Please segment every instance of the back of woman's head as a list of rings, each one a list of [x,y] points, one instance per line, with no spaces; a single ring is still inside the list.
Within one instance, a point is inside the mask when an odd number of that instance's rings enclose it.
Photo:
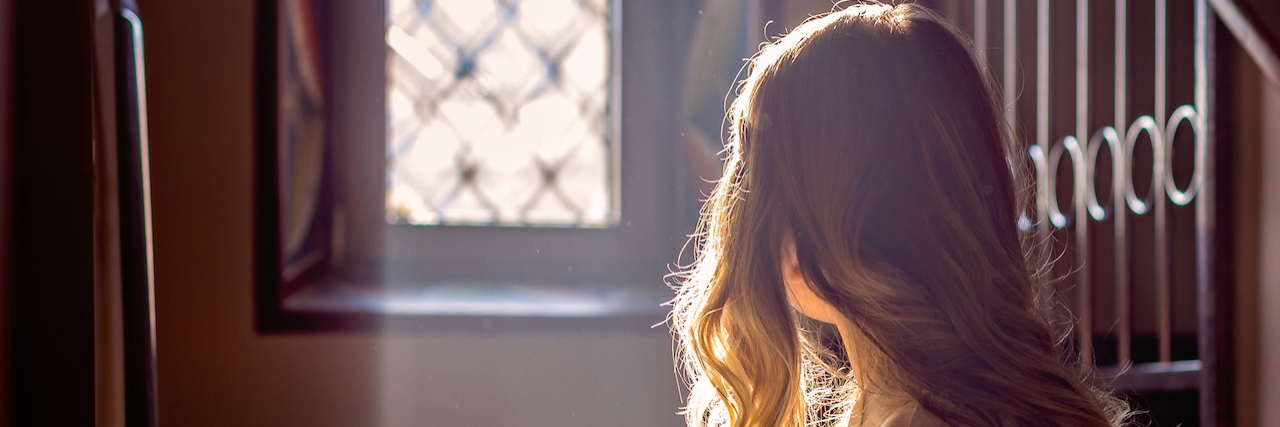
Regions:
[[[693,391],[687,410],[690,424],[721,423],[737,426],[797,426],[829,412],[804,395],[815,393],[812,343],[801,335],[778,269],[784,235],[793,233],[801,273],[814,293],[834,307],[854,327],[853,364],[858,390],[893,390],[919,401],[924,408],[952,425],[1109,425],[1123,420],[1124,403],[1095,388],[1066,363],[1059,333],[1050,327],[1043,299],[1016,226],[1024,185],[1014,178],[1009,140],[989,82],[959,35],[943,20],[920,6],[857,5],[809,21],[758,53],[730,113],[731,129],[725,173],[704,208],[697,261],[680,288],[673,313]]]

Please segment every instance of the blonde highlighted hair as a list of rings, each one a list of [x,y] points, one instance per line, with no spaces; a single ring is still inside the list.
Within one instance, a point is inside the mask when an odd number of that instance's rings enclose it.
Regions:
[[[846,422],[860,413],[855,404],[869,390],[895,390],[920,403],[922,407],[953,426],[1012,426],[1035,425],[1110,426],[1125,423],[1129,407],[1098,385],[1071,359],[1064,332],[1046,304],[1047,293],[1015,222],[1029,187],[1019,178],[1018,160],[989,80],[959,34],[940,17],[917,5],[857,5],[809,21],[758,52],[730,112],[731,129],[724,172],[705,206],[696,241],[698,249],[694,266],[682,275],[671,318],[690,391],[685,413],[689,426],[795,426]],[[788,230],[794,235],[801,273],[814,293],[832,305],[852,326],[852,372],[870,373],[853,381],[806,330],[786,298],[780,267],[782,238]]]

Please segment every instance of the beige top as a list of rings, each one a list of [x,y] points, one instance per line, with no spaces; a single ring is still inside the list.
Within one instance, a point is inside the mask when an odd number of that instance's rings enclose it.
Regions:
[[[869,398],[865,407],[863,427],[947,427],[940,419],[928,412],[915,399],[882,395],[877,395]]]

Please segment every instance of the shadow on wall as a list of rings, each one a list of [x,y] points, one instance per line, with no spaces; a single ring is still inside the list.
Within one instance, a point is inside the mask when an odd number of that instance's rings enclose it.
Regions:
[[[254,332],[252,274],[252,133],[251,92],[253,1],[241,0],[213,3],[139,0],[145,30],[150,114],[161,424],[189,426],[260,425],[290,426],[615,425],[655,426],[683,424],[676,414],[680,393],[672,369],[670,337],[660,329],[650,333],[614,335],[570,333],[509,334],[471,333],[362,333],[259,335]]]

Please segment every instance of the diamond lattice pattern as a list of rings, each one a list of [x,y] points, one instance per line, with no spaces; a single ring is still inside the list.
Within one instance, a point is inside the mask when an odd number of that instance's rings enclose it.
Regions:
[[[413,224],[551,226],[605,226],[610,219],[613,173],[609,135],[610,35],[608,0],[387,0],[387,156],[386,209],[388,222]]]

